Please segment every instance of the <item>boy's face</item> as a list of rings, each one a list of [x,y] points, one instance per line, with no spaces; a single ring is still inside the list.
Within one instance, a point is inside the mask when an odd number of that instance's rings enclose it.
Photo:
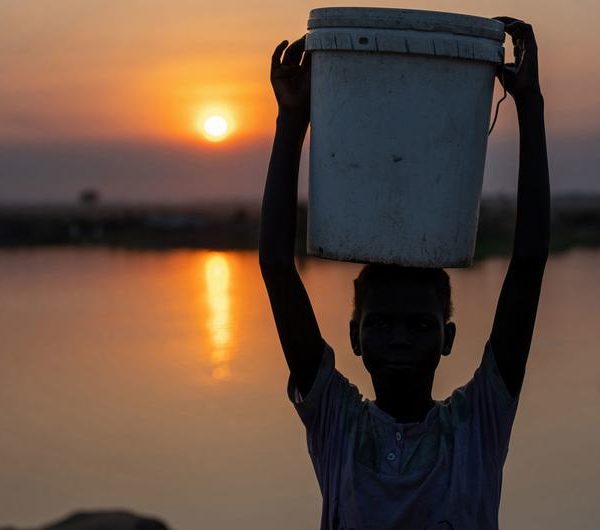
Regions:
[[[432,286],[397,281],[384,285],[376,285],[369,287],[363,303],[360,322],[351,321],[350,326],[351,341],[355,354],[362,356],[366,368],[373,377],[401,377],[431,378],[439,362],[441,355],[448,355],[451,350],[455,332],[455,327],[453,323],[444,324],[442,304]]]

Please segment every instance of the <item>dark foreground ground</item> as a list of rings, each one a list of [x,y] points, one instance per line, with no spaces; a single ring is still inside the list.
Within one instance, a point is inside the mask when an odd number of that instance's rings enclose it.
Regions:
[[[184,205],[174,206],[81,204],[69,206],[0,206],[0,248],[44,246],[102,246],[138,249],[165,249],[188,248],[226,249],[255,249],[258,243],[259,209],[258,205],[220,205],[216,206]],[[558,251],[577,246],[600,246],[600,195],[592,196],[560,196],[553,199],[552,210],[552,232],[551,251]],[[516,202],[514,198],[486,198],[481,202],[476,258],[492,255],[502,255],[510,252],[514,227]],[[297,247],[300,254],[306,253],[306,205],[301,205],[298,216]]]

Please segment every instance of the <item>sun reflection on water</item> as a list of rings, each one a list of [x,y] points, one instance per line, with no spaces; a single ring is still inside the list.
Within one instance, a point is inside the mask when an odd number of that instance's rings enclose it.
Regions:
[[[224,253],[210,253],[206,259],[204,265],[204,277],[206,285],[206,293],[209,316],[207,320],[207,326],[212,347],[211,351],[210,360],[213,367],[212,377],[217,380],[225,380],[231,377],[229,364],[230,356],[231,330],[231,310],[230,287],[231,267],[227,257]]]

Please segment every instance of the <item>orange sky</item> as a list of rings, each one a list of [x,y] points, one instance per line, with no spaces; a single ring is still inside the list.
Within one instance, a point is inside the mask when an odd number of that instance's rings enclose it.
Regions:
[[[199,0],[131,0],[124,2],[65,0],[11,0],[0,3],[0,16],[6,29],[0,36],[0,66],[4,75],[0,91],[0,140],[41,140],[45,138],[162,139],[195,139],[194,123],[205,108],[216,105],[227,109],[237,122],[233,139],[271,135],[275,107],[268,82],[269,57],[275,44],[284,38],[292,39],[303,33],[310,8],[329,5],[399,6],[397,2],[340,2],[224,0],[218,3]],[[555,0],[494,2],[473,0],[457,2],[445,1],[415,2],[405,7],[467,13],[481,16],[510,15],[528,20],[534,25],[539,43],[541,81],[547,104],[547,119],[570,131],[597,131],[600,127],[600,76],[596,56],[600,41],[596,31],[600,5],[596,0],[580,0],[574,4]]]
[[[72,201],[83,187],[96,187],[107,200],[204,200],[222,197],[261,198],[277,107],[269,83],[270,56],[276,44],[285,39],[292,40],[304,33],[310,8],[339,5],[398,7],[454,12],[488,17],[506,15],[524,19],[534,25],[539,47],[540,78],[544,98],[552,183],[556,189],[600,190],[597,168],[600,164],[600,69],[598,65],[600,3],[596,0],[561,1],[557,0],[512,0],[416,1],[409,5],[390,1],[222,0],[218,3],[201,0],[0,0],[0,72],[0,178],[4,186],[0,201]],[[484,189],[514,193],[518,168],[518,129],[514,104],[510,97],[501,106],[499,118],[488,145]],[[207,142],[198,132],[198,119],[213,108],[229,116],[234,129],[229,139],[220,143]],[[306,155],[301,168],[301,195],[306,193]],[[502,96],[497,82],[494,103]]]

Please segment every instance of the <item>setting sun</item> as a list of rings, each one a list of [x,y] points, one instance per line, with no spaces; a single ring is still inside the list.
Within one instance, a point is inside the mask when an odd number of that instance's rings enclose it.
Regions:
[[[219,141],[225,138],[228,134],[230,128],[226,119],[220,115],[212,115],[204,120],[202,130],[206,138],[212,141]]]

